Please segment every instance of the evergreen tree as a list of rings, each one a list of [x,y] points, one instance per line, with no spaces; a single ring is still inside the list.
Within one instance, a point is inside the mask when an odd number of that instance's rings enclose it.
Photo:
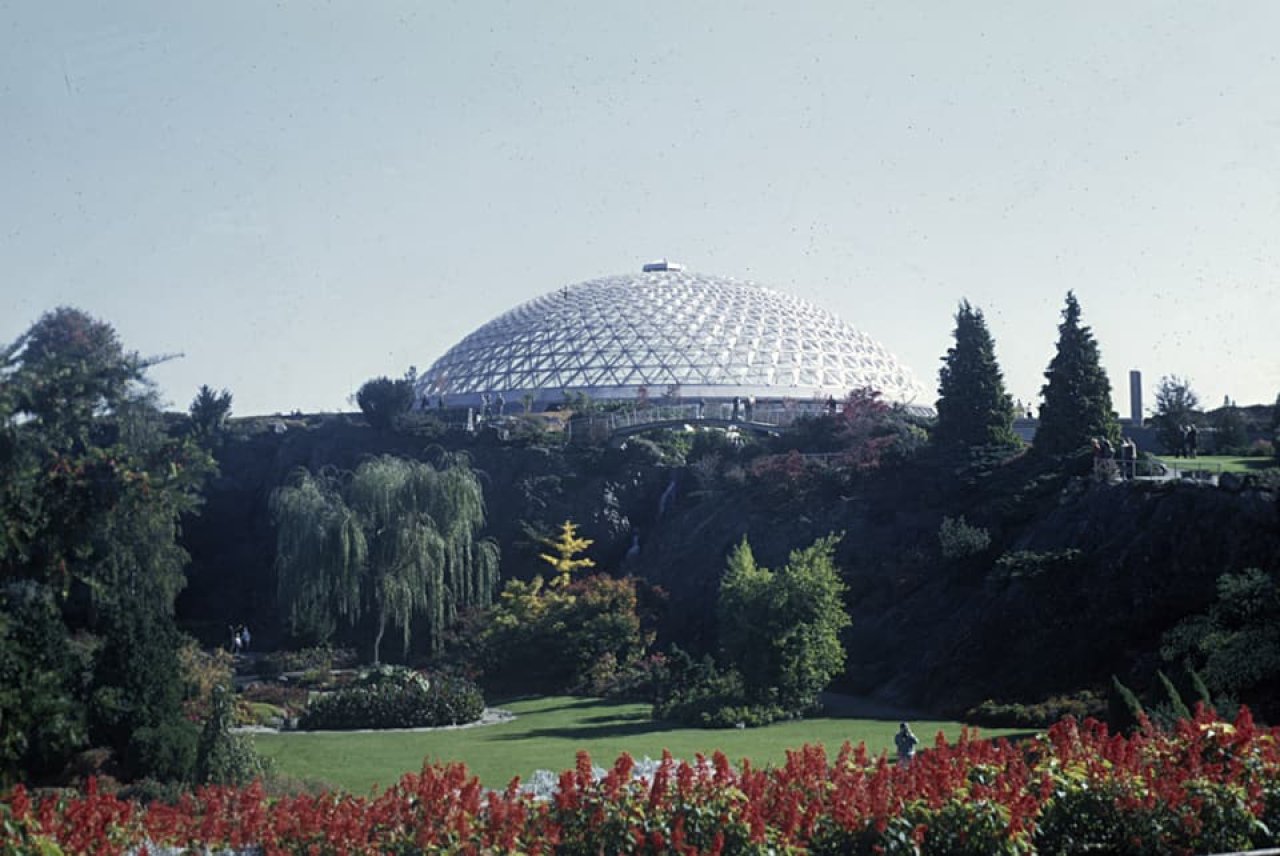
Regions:
[[[76,659],[50,588],[29,580],[14,580],[0,584],[0,789],[24,780],[40,780],[47,775],[57,773],[69,755],[81,747],[86,737],[83,706],[78,698],[80,664]]]
[[[212,692],[210,713],[199,736],[195,754],[193,779],[199,784],[222,784],[244,786],[256,779],[263,778],[272,768],[271,763],[258,753],[249,736],[232,731],[236,724],[234,694],[225,686],[216,686]]]
[[[1014,415],[1012,400],[1005,390],[1002,374],[996,359],[993,340],[988,330],[981,310],[973,307],[966,300],[961,302],[955,317],[954,344],[943,359],[944,364],[939,373],[939,393],[935,438],[939,443],[962,446],[1009,445],[1017,443],[1012,428]]]
[[[1136,694],[1120,681],[1114,673],[1111,677],[1111,691],[1108,698],[1108,723],[1112,729],[1118,732],[1133,730],[1140,724],[1147,714]]]
[[[64,597],[75,595],[74,621],[92,624],[94,609],[124,600],[140,608],[171,612],[188,557],[178,544],[178,521],[199,507],[201,485],[214,466],[211,457],[189,440],[169,436],[144,369],[154,363],[122,348],[112,327],[76,309],[62,308],[44,315],[25,335],[0,353],[0,548],[0,573],[7,577],[34,579],[50,584]]]
[[[108,608],[102,618],[103,644],[94,664],[94,688],[88,706],[90,734],[94,744],[111,746],[130,776],[184,779],[190,775],[197,733],[195,726],[183,718],[181,705],[185,694],[184,680],[179,653],[182,637],[168,614],[135,606]],[[185,763],[174,763],[173,757],[187,755]]]
[[[1046,382],[1041,391],[1040,421],[1034,439],[1034,447],[1040,453],[1052,455],[1072,453],[1089,444],[1092,437],[1104,437],[1114,444],[1118,443],[1120,435],[1118,421],[1112,409],[1109,381],[1101,366],[1099,349],[1090,328],[1080,324],[1080,306],[1073,292],[1068,292],[1059,331],[1057,351],[1045,373]]]
[[[1191,718],[1191,713],[1174,684],[1162,670],[1157,670],[1157,678],[1164,692],[1168,708],[1175,720],[1186,720]]]
[[[189,406],[189,415],[193,432],[198,437],[207,442],[216,440],[224,429],[231,412],[232,396],[226,388],[217,393],[207,385],[202,385]]]
[[[544,545],[550,548],[555,554],[541,553],[539,557],[552,566],[556,572],[550,583],[551,587],[564,587],[569,584],[571,575],[576,570],[595,567],[595,562],[586,556],[578,557],[578,553],[583,553],[592,544],[594,540],[578,537],[575,524],[567,519],[562,525],[560,535],[556,538],[546,538],[540,539]]]
[[[42,721],[30,736],[43,742],[41,752],[17,758],[32,773],[58,766],[77,744],[81,711],[87,711],[88,730],[98,745],[110,746],[129,773],[165,775],[182,765],[152,763],[180,756],[187,737],[181,717],[182,688],[172,613],[188,556],[178,543],[179,520],[199,509],[201,484],[213,469],[212,458],[189,439],[170,436],[144,371],[155,362],[123,349],[112,326],[65,306],[43,315],[22,337],[0,351],[0,579],[26,582],[36,597],[56,602],[55,616],[34,624],[21,613],[23,598],[0,603],[0,623],[28,635],[40,627],[42,657],[4,676],[22,686],[23,718],[0,714],[0,742],[9,763],[22,745],[13,738],[32,714]],[[69,636],[86,632],[97,661],[78,670],[88,679],[69,681],[59,676]],[[65,715],[69,691],[78,710],[71,721]]]
[[[1226,399],[1222,408],[1213,415],[1212,424],[1214,431],[1214,453],[1219,454],[1242,454],[1247,452],[1248,435],[1244,418],[1240,410],[1232,400]]]

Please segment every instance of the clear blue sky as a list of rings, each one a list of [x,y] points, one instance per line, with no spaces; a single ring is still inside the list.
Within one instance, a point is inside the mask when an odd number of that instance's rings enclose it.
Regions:
[[[325,3],[0,2],[0,340],[11,341],[50,307],[74,304],[113,324],[129,349],[186,355],[151,372],[168,402],[184,409],[201,383],[233,391],[236,414],[343,409],[364,379],[426,367],[465,334],[516,303],[575,281],[631,270],[664,255],[699,271],[752,280],[815,301],[884,343],[932,390],[961,297],[985,310],[1011,394],[1036,399],[1067,289],[1075,290],[1099,341],[1118,409],[1127,414],[1127,370],[1142,369],[1149,394],[1161,374],[1186,375],[1206,404],[1273,402],[1280,376],[1280,2],[886,3],[486,2]]]

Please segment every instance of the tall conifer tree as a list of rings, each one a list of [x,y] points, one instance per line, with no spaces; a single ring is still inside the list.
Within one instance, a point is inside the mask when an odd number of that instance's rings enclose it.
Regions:
[[[995,357],[994,344],[981,311],[963,300],[956,314],[955,344],[942,359],[944,364],[939,373],[938,417],[935,438],[942,444],[969,446],[1016,443],[1012,428],[1014,414],[1012,400],[1005,390],[1002,373]]]
[[[1046,382],[1041,391],[1040,419],[1034,440],[1035,450],[1047,454],[1067,454],[1087,445],[1092,437],[1105,437],[1114,444],[1119,441],[1119,426],[1112,408],[1109,380],[1101,367],[1099,349],[1090,327],[1080,325],[1080,306],[1073,292],[1068,291],[1056,353],[1045,372]]]

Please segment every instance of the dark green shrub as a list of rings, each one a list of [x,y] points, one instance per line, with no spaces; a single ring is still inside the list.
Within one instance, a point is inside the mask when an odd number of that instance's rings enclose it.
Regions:
[[[1061,550],[1044,552],[1028,551],[1014,551],[1001,555],[988,575],[988,579],[993,582],[1004,582],[1021,579],[1033,579],[1050,572],[1062,572],[1068,570],[1082,559],[1083,553],[1074,547]]]
[[[1041,702],[1031,704],[1013,703],[1001,703],[991,700],[987,700],[966,712],[966,721],[979,725],[994,727],[1015,727],[1045,728],[1070,715],[1078,720],[1104,717],[1108,703],[1095,692],[1083,691],[1075,695],[1051,697]]]
[[[915,802],[904,806],[901,812],[879,822],[868,819],[857,827],[845,829],[830,817],[821,818],[809,851],[816,856],[858,856],[876,854],[899,854],[905,856],[1018,856],[1034,852],[1027,832],[1011,833],[1009,809],[991,800],[954,798],[933,809],[923,802]]]
[[[588,694],[620,700],[638,700],[652,703],[658,699],[661,689],[670,683],[670,665],[666,656],[657,652],[625,667],[618,667],[609,654],[606,658],[605,667],[600,670],[609,677],[593,681],[587,688]]]
[[[990,534],[986,528],[972,526],[967,523],[963,515],[957,518],[944,517],[939,528],[938,536],[941,553],[944,558],[950,560],[959,560],[980,554],[988,549],[991,543]]]
[[[1280,782],[1270,781],[1265,784],[1262,792],[1263,810],[1258,819],[1267,830],[1267,834],[1260,834],[1256,843],[1268,847],[1275,847],[1280,846]]]
[[[1160,802],[1149,804],[1127,789],[1123,781],[1106,784],[1082,780],[1061,782],[1040,812],[1035,838],[1037,854],[1073,854],[1090,852],[1138,856],[1149,853],[1209,853],[1243,851],[1265,842],[1269,830],[1251,813],[1242,787],[1193,779],[1185,785],[1185,805],[1177,807]]]
[[[1237,785],[1204,781],[1192,781],[1186,787],[1188,802],[1197,807],[1194,823],[1183,818],[1168,850],[1200,853],[1219,853],[1249,850],[1266,840],[1269,831],[1250,811],[1247,798],[1243,788]]]
[[[1091,852],[1115,854],[1133,853],[1129,842],[1130,830],[1125,823],[1132,820],[1122,815],[1115,803],[1118,795],[1111,787],[1080,781],[1060,785],[1042,808],[1036,827],[1035,844],[1037,852],[1049,856]]]
[[[175,753],[159,747],[179,732],[186,682],[179,655],[183,639],[170,616],[141,609],[115,608],[103,618],[104,644],[97,654],[88,709],[91,738],[94,744],[111,748],[122,761],[125,770],[135,774],[149,775],[145,764],[131,758],[134,736],[141,729],[158,729],[137,746],[155,754],[155,758],[174,758]]]
[[[948,800],[935,810],[921,804],[912,805],[891,822],[887,835],[898,830],[901,841],[903,831],[923,828],[923,839],[917,850],[908,850],[923,856],[1010,856],[1033,853],[1027,834],[1010,834],[1010,813],[1006,806],[989,799],[970,800],[961,798]]]
[[[241,691],[240,700],[245,703],[270,705],[283,710],[287,716],[296,716],[306,708],[310,693],[305,688],[275,683],[253,683]]]
[[[1117,732],[1130,730],[1136,727],[1147,715],[1145,710],[1137,695],[1119,680],[1117,676],[1113,675],[1110,693],[1108,697],[1108,714],[1107,718],[1109,726]]]
[[[350,649],[335,648],[326,645],[305,648],[294,651],[275,651],[258,658],[258,673],[266,678],[289,672],[305,672],[315,670],[331,671],[336,668],[349,668],[357,662],[356,653]]]
[[[155,726],[144,726],[134,731],[128,747],[128,772],[131,778],[146,778],[168,782],[189,782],[194,774],[200,730],[195,724],[183,719],[174,719]]]
[[[711,670],[695,682],[677,690],[669,697],[655,704],[653,710],[653,718],[706,728],[757,727],[795,716],[775,701],[747,700],[747,693],[741,675],[735,670],[720,672]]]
[[[385,666],[368,673],[350,687],[316,696],[297,724],[300,730],[338,730],[430,727],[468,723],[479,719],[484,709],[484,699],[477,686],[465,678],[446,676],[428,677],[407,668]]]
[[[50,589],[33,582],[14,581],[0,587],[0,787],[20,781],[30,781],[57,772],[85,741],[84,713],[77,696],[77,660],[70,647]]]
[[[271,763],[258,754],[252,742],[244,735],[232,732],[234,722],[234,702],[231,692],[220,686],[213,692],[211,713],[200,735],[196,754],[195,781],[200,784],[244,785],[271,773]]]
[[[408,378],[393,380],[384,376],[366,381],[356,393],[357,403],[370,426],[376,428],[384,429],[392,427],[398,418],[409,411],[413,403],[414,393],[412,381]]]
[[[177,804],[182,797],[189,792],[189,785],[183,782],[170,780],[164,781],[148,778],[144,778],[122,786],[116,796],[120,799],[139,803],[145,805],[155,802],[171,805]]]

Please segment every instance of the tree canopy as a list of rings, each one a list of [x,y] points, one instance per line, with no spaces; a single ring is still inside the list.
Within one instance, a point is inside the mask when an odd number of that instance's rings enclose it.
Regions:
[[[194,434],[205,440],[212,440],[221,433],[231,412],[232,396],[226,388],[217,393],[207,385],[202,385],[189,406],[189,414]]]
[[[1214,433],[1214,449],[1217,454],[1245,452],[1248,439],[1248,435],[1244,418],[1239,407],[1228,398],[1219,410],[1213,413],[1211,423]]]
[[[839,635],[852,623],[843,603],[844,587],[834,563],[834,550],[841,536],[830,535],[803,549],[792,551],[787,564],[776,572],[757,565],[746,538],[731,551],[718,602],[719,640],[726,661],[740,673],[750,703],[776,703],[793,713],[813,709],[819,694],[844,667],[846,654]]]
[[[44,315],[29,331],[0,353],[0,476],[0,571],[6,577],[34,579],[53,585],[65,598],[78,585],[91,602],[144,599],[147,607],[171,611],[188,557],[177,541],[179,517],[197,510],[204,478],[214,470],[211,457],[188,440],[169,436],[144,369],[154,363],[122,348],[112,327],[76,309],[60,308]]]
[[[200,492],[213,460],[189,439],[169,435],[144,370],[155,362],[123,349],[113,328],[77,309],[63,307],[45,314],[15,342],[0,350],[0,583],[0,669],[9,692],[0,694],[0,776],[53,769],[78,747],[86,727],[95,745],[111,747],[130,775],[152,774],[160,757],[180,757],[190,731],[180,714],[182,692],[172,612],[189,557],[178,542],[180,518],[199,509]],[[78,663],[69,656],[71,635],[88,633],[93,656]],[[32,729],[25,745],[14,729]],[[39,656],[31,654],[32,641],[38,640]]]
[[[1157,438],[1166,453],[1174,453],[1183,450],[1184,434],[1186,427],[1194,423],[1200,403],[1198,395],[1192,388],[1188,379],[1173,375],[1168,375],[1161,378],[1155,390],[1155,411],[1151,421],[1156,429]]]
[[[383,429],[392,427],[397,419],[409,411],[413,404],[415,394],[413,380],[415,372],[411,370],[404,378],[394,380],[384,376],[369,380],[362,385],[356,395],[357,404],[371,427]]]
[[[1045,373],[1046,382],[1041,390],[1042,401],[1033,445],[1038,452],[1051,455],[1072,453],[1089,444],[1092,437],[1104,437],[1117,444],[1120,436],[1118,421],[1112,409],[1110,383],[1102,368],[1099,348],[1089,327],[1080,325],[1081,310],[1074,293],[1069,291],[1059,327],[1057,350]]]
[[[955,316],[954,345],[948,350],[939,373],[939,393],[935,439],[942,444],[963,446],[1008,445],[1017,443],[1012,428],[1014,415],[1012,400],[1005,389],[1002,373],[996,360],[994,344],[981,310],[963,300]]]
[[[270,504],[277,531],[277,579],[281,605],[288,610],[294,632],[324,641],[334,632],[340,619],[354,626],[366,614],[373,616],[373,658],[377,662],[387,625],[401,630],[404,649],[408,650],[414,618],[426,619],[432,651],[438,648],[442,632],[460,607],[490,604],[497,579],[498,553],[495,541],[476,537],[486,521],[483,493],[474,471],[461,460],[449,459],[440,470],[423,462],[383,455],[361,464],[353,473],[295,471],[287,484],[273,491]]]
[[[1256,568],[1248,568],[1241,572],[1222,574],[1217,581],[1217,598],[1206,613],[1186,618],[1164,636],[1162,654],[1168,662],[1189,664],[1199,670],[1212,691],[1237,699],[1247,697],[1250,702],[1274,705],[1280,692],[1280,591],[1275,574]]]

